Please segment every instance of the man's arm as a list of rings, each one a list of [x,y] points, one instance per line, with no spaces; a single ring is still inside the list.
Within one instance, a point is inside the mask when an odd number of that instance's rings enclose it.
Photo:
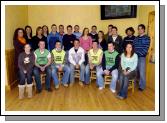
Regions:
[[[68,58],[69,62],[75,66],[76,64],[72,57],[72,53],[71,52],[73,51],[69,50],[69,52],[68,56],[69,54]]]
[[[102,62],[103,54],[103,51],[100,55],[99,64],[99,66]]]
[[[81,65],[85,60],[85,53],[83,49],[82,51],[82,55],[80,61],[79,60],[79,65]]]
[[[47,57],[48,59],[48,63],[43,67],[45,68],[51,64],[51,54],[49,53]]]
[[[106,65],[105,54],[103,54],[102,61],[102,67],[103,71],[106,70]]]

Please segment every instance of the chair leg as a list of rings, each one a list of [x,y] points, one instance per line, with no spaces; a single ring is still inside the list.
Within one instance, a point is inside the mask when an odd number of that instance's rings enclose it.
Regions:
[[[134,80],[132,80],[132,93],[134,93]]]
[[[92,73],[91,71],[90,82],[91,84],[92,78]]]
[[[58,79],[60,82],[60,72],[58,72]]]
[[[106,78],[105,76],[104,79],[104,87],[105,89]]]

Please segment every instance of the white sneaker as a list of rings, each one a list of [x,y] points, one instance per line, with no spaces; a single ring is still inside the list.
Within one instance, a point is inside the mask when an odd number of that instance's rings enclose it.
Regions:
[[[63,84],[64,87],[68,87],[68,84]]]
[[[81,86],[83,86],[83,82],[80,81],[79,84]]]
[[[111,93],[115,93],[117,91],[113,89],[109,89],[113,92]]]
[[[104,87],[99,87],[99,90],[102,90],[103,88]]]
[[[59,85],[57,85],[56,84],[55,89],[58,89],[59,87]]]

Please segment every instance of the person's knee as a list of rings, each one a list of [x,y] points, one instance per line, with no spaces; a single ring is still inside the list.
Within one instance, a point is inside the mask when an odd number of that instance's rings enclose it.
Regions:
[[[52,76],[52,72],[51,68],[46,68],[46,74],[50,76],[51,74]]]
[[[36,68],[35,67],[33,71],[34,75],[39,75],[39,70]]]
[[[112,77],[115,81],[116,80],[118,79],[118,74],[113,74]]]
[[[81,64],[80,68],[82,69],[80,70],[85,70],[85,68],[84,64]]]
[[[115,70],[113,71],[112,72],[112,78],[114,79],[118,79],[118,72],[119,71]]]
[[[97,77],[102,76],[102,72],[101,71],[97,71]]]
[[[58,71],[57,70],[56,68],[52,68],[51,71],[52,74],[54,74]]]
[[[73,66],[71,63],[70,68],[73,72],[75,67],[74,66],[74,65]]]

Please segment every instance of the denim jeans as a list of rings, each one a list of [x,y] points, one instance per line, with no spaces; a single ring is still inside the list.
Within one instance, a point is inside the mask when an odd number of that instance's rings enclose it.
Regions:
[[[141,89],[145,89],[146,85],[146,58],[144,57],[139,57],[138,60],[138,69],[140,78],[139,82],[139,86]]]
[[[90,66],[91,65],[87,64],[85,70],[85,82],[87,85],[89,81],[90,83]],[[101,66],[99,65],[97,66],[95,66],[96,72],[97,73],[101,68]],[[97,75],[96,77],[96,84],[97,82]]]
[[[129,75],[124,75],[123,72],[123,70],[120,74],[120,82],[119,80],[120,84],[120,90],[118,94],[120,96],[126,98],[127,96],[129,81],[129,79],[134,79],[136,76],[136,71],[133,71],[128,74]]]
[[[62,82],[63,84],[67,84],[69,78],[70,70],[69,66],[65,65],[63,67],[64,76],[63,74]],[[52,64],[51,66],[52,70],[52,77],[54,81],[55,86],[59,84],[59,80],[57,75],[58,69],[56,66],[57,65]]]
[[[85,63],[84,61],[85,67],[88,63],[88,53],[85,53]]]
[[[115,69],[111,72],[112,80],[111,78],[110,89],[116,90],[116,85],[118,78],[118,71],[119,70]],[[99,87],[104,87],[104,77],[103,79],[104,72],[102,68],[97,72],[97,83]],[[108,71],[111,67],[110,66],[106,66],[106,68]]]
[[[80,68],[80,81],[84,82],[85,66],[84,64],[85,63],[81,64],[79,70]],[[72,64],[70,64],[70,71],[71,69],[70,78],[70,83],[74,82],[74,76],[75,66]]]
[[[22,71],[24,70],[19,70],[19,76],[20,82],[19,80],[19,85],[25,85],[25,80],[27,77],[27,84],[32,84],[32,72],[33,68],[30,72],[29,70],[26,74]]]
[[[34,68],[34,72],[33,70],[34,74],[36,83],[36,88],[39,90],[37,91],[42,90],[42,88],[40,76],[40,69],[39,68],[35,66]],[[49,65],[48,67],[46,67],[44,72],[46,73],[46,79],[45,83],[46,89],[49,89],[50,88],[51,74],[51,69]]]
[[[69,57],[69,51],[67,49],[65,57],[65,64],[70,64],[68,59]]]

